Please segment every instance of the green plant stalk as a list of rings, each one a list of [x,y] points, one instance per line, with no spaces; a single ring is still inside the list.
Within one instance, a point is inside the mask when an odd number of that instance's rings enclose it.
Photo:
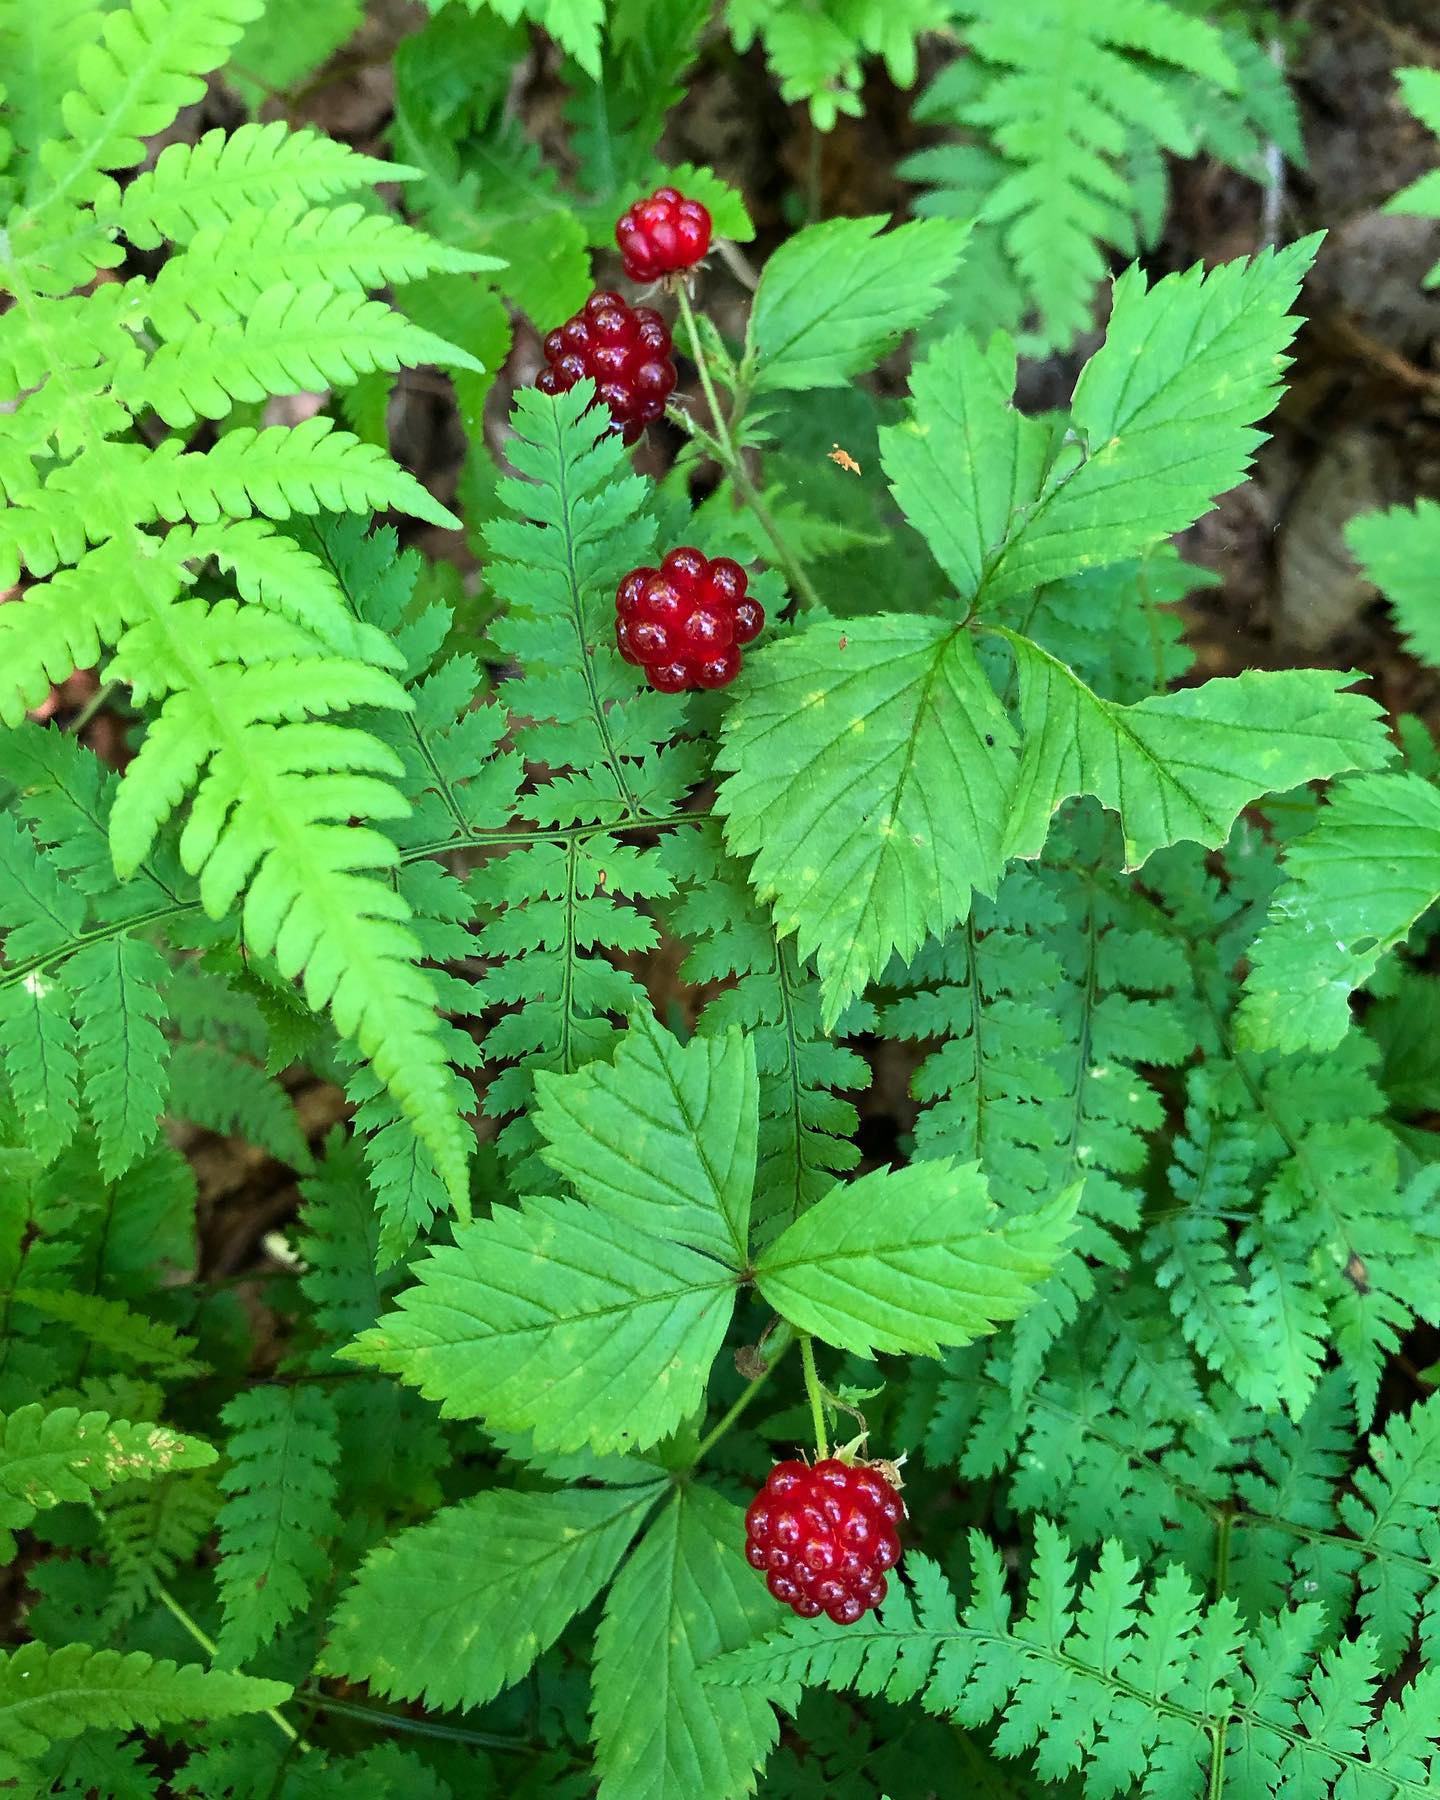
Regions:
[[[154,1589],[156,1596],[213,1663],[218,1654],[218,1647],[162,1583],[156,1582]],[[276,1708],[264,1708],[263,1713],[284,1735],[288,1740],[302,1750],[307,1750],[311,1747],[301,1739],[299,1733]]]
[[[715,428],[714,434],[695,432],[697,438],[719,463],[745,505],[749,508],[772,545],[796,597],[809,606],[820,607],[820,594],[794,553],[759,490],[755,487],[733,438],[710,373],[688,292],[682,284],[677,289],[678,308],[686,329],[691,356],[695,363]]]
[[[779,1361],[783,1358],[795,1340],[793,1328],[783,1320],[766,1348],[767,1365],[762,1373],[753,1378],[712,1430],[700,1441],[689,1466],[695,1468],[717,1441],[725,1436],[746,1410],[760,1389],[769,1379]]]
[[[812,1336],[806,1332],[799,1337],[806,1390],[809,1400],[816,1443],[817,1460],[824,1460],[828,1455],[828,1444],[824,1415],[824,1403],[815,1363]]]

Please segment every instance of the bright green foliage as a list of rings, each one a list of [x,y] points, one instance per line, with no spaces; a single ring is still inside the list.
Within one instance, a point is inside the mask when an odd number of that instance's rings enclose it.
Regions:
[[[1019,671],[1019,710],[1025,739],[1007,829],[1007,853],[1034,857],[1044,844],[1052,814],[1070,796],[1090,793],[1120,817],[1126,867],[1138,867],[1163,846],[1189,840],[1214,848],[1225,842],[1240,811],[1266,791],[1281,791],[1348,768],[1375,768],[1390,756],[1371,701],[1340,691],[1350,678],[1319,671],[1250,672],[1120,708],[1097,697],[1066,668],[1024,639],[1011,639]]]
[[[1071,1188],[1042,1210],[998,1224],[978,1165],[955,1165],[941,1158],[902,1171],[875,1171],[829,1194],[790,1226],[761,1257],[755,1278],[762,1294],[779,1313],[838,1347],[871,1355],[876,1350],[934,1355],[941,1344],[963,1344],[1019,1314],[1030,1301],[1032,1289],[1048,1274],[1071,1226],[1077,1195]]]
[[[756,384],[759,389],[805,389],[842,386],[856,371],[871,367],[903,332],[923,322],[936,309],[962,255],[967,233],[950,221],[916,221],[877,237],[885,220],[878,218],[839,219],[799,232],[767,262],[750,317],[748,347],[757,364]]]
[[[772,1620],[767,1596],[735,1552],[744,1532],[739,1510],[703,1485],[678,1488],[649,1527],[610,1590],[597,1636],[593,1713],[601,1800],[676,1800],[685,1795],[744,1795],[778,1736],[778,1719],[763,1695],[722,1690],[703,1681],[700,1670],[716,1656],[740,1646]]]
[[[441,1404],[445,1416],[484,1417],[495,1429],[534,1432],[538,1448],[561,1450],[645,1447],[675,1428],[702,1400],[708,1370],[723,1341],[736,1284],[735,1271],[686,1245],[651,1239],[640,1228],[574,1201],[536,1196],[483,1222],[457,1228],[455,1246],[438,1248],[415,1267],[418,1285],[401,1292],[399,1309],[363,1335],[348,1356],[405,1379]],[[544,1284],[525,1280],[526,1272],[545,1266]]]
[[[1190,524],[1244,477],[1260,437],[1252,427],[1271,409],[1296,321],[1289,311],[1319,239],[1307,239],[1279,253],[1165,278],[1149,288],[1137,268],[1117,279],[1105,342],[1087,364],[1074,391],[1071,438],[1059,439],[1051,422],[1027,419],[1013,410],[1015,355],[1003,336],[983,350],[965,334],[946,339],[914,373],[912,420],[881,435],[887,473],[906,516],[920,529],[962,597],[983,606],[1071,574],[1136,554]]]
[[[597,1063],[568,1077],[542,1072],[537,1076],[535,1121],[546,1141],[543,1158],[594,1206],[656,1235],[675,1237],[722,1258],[743,1260],[755,1173],[758,1091],[753,1055],[737,1032],[722,1039],[698,1039],[683,1049],[646,1014],[635,1016],[612,1065]]]
[[[761,899],[773,899],[780,933],[795,933],[799,956],[819,955],[827,1026],[895,951],[906,956],[965,912],[971,891],[991,892],[1000,871],[1006,802],[1013,777],[1013,732],[975,657],[970,636],[939,621],[883,615],[874,619],[811,626],[758,654],[745,693],[728,716],[718,764],[732,772],[722,791],[727,841],[738,854],[754,854],[751,878]]]
[[[903,0],[466,0],[393,10],[330,0],[290,17],[280,0],[0,0],[0,494],[0,667],[0,781],[0,1530],[22,1576],[0,1686],[0,1781],[20,1793],[231,1800],[917,1800],[933,1791],[1382,1800],[1436,1789],[1440,1433],[1430,1338],[1440,1322],[1440,984],[1434,974],[1434,746],[1333,670],[1237,670],[1198,590],[1216,585],[1174,542],[1249,474],[1284,371],[1315,239],[1225,263],[1167,212],[1167,157],[1215,158],[1266,184],[1258,242],[1288,225],[1282,157],[1299,153],[1286,24],[1242,0]],[[615,274],[615,215],[663,180],[705,200],[716,221],[669,419],[631,452],[586,383],[554,399],[532,388],[535,342]],[[820,1445],[903,1462],[905,1551],[880,1612],[847,1629],[789,1621],[743,1555],[742,1507],[771,1463]],[[733,688],[662,695],[614,647],[616,583],[682,543],[742,561],[768,621]],[[905,214],[876,159],[894,103],[830,144],[819,135],[862,104],[874,57],[903,89],[939,70],[918,115],[966,136],[919,152],[920,221],[826,217],[839,194]],[[1348,527],[1411,653],[1430,660],[1437,508],[1425,501]],[[353,134],[388,134],[395,165],[283,122],[206,129],[245,106],[298,119],[369,92]],[[679,324],[674,293],[623,289]],[[718,171],[676,160],[717,143]]]
[[[153,1480],[170,1471],[205,1467],[215,1461],[216,1452],[206,1443],[184,1437],[169,1428],[149,1423],[136,1423],[70,1407],[49,1409],[34,1403],[8,1415],[0,1426],[0,1555],[8,1561],[15,1553],[14,1531],[29,1524],[39,1511],[92,1496],[131,1480]]]
[[[75,1644],[53,1652],[34,1642],[12,1653],[0,1653],[0,1778],[25,1779],[24,1770],[50,1743],[74,1737],[91,1726],[150,1729],[196,1717],[221,1718],[277,1706],[290,1695],[282,1683],[156,1660],[139,1652],[127,1654]]]
[[[421,1698],[438,1708],[477,1706],[520,1677],[607,1582],[658,1490],[653,1486],[544,1494],[496,1490],[444,1510],[372,1554],[342,1601],[325,1657],[327,1668],[396,1698]],[[524,1615],[523,1631],[513,1630],[518,1610]]]
[[[695,946],[682,969],[686,978],[697,983],[735,977],[735,984],[718,994],[701,1014],[700,1029],[708,1034],[740,1029],[754,1050],[759,1086],[758,1167],[753,1212],[756,1237],[767,1238],[820,1197],[859,1157],[848,1136],[855,1128],[856,1108],[831,1090],[863,1086],[869,1075],[862,1058],[822,1033],[820,984],[795,954],[793,944],[779,937],[767,911],[757,902],[739,864],[721,850],[717,826],[672,834],[662,853],[666,863],[687,885],[675,916],[677,929]]]
[[[108,14],[95,44],[73,65],[77,86],[44,124],[48,136],[7,226],[0,282],[14,300],[0,349],[9,407],[0,444],[0,478],[11,504],[0,536],[0,579],[11,581],[23,564],[37,581],[0,624],[11,688],[0,710],[11,725],[44,697],[52,681],[115,650],[114,672],[140,699],[163,702],[110,817],[117,870],[129,876],[146,861],[160,829],[187,791],[196,802],[180,841],[213,918],[243,902],[243,925],[254,952],[277,952],[287,978],[303,972],[307,999],[330,1006],[429,1141],[453,1193],[462,1186],[463,1138],[446,1110],[429,986],[413,967],[416,948],[392,893],[366,871],[388,860],[376,834],[343,829],[349,816],[392,814],[399,801],[376,776],[390,765],[364,733],[315,721],[359,704],[404,705],[384,667],[390,658],[357,629],[322,571],[268,523],[322,506],[394,505],[448,518],[412,479],[375,450],[316,417],[293,431],[237,428],[200,451],[169,435],[155,449],[127,440],[134,419],[153,408],[172,428],[224,417],[240,403],[406,361],[471,359],[365,297],[361,286],[437,268],[478,266],[385,220],[367,230],[356,208],[301,213],[307,194],[324,197],[373,182],[379,167],[306,134],[251,128],[173,148],[121,195],[112,173],[133,167],[144,155],[142,141],[204,90],[201,80],[261,10],[256,0],[155,0]],[[152,1066],[149,1092],[141,1085],[127,1118],[104,1046],[92,1035],[87,1086],[93,1086],[114,1168],[144,1142],[146,1104],[159,1096],[151,973],[115,964],[108,981],[141,981],[133,1040]],[[155,279],[74,291],[120,257],[114,236],[148,248],[173,235],[177,250]],[[246,604],[185,598],[193,567],[215,558]],[[47,1076],[27,1102],[64,1113],[64,1071]],[[289,253],[294,236],[311,238],[315,254],[305,268]]]
[[[599,76],[600,33],[604,14],[603,0],[462,0],[472,12],[488,7],[511,24],[524,17],[542,27],[579,62],[582,68],[593,77]],[[445,0],[426,0],[434,11]]]
[[[1440,134],[1440,73],[1431,68],[1406,68],[1397,73],[1404,100],[1416,117],[1433,132]],[[1387,205],[1386,211],[1429,217],[1440,216],[1440,171],[1431,171],[1394,196]],[[1440,262],[1427,277],[1427,286],[1440,285]]]
[[[1269,923],[1254,945],[1240,1018],[1245,1043],[1257,1049],[1330,1049],[1350,1025],[1349,994],[1373,973],[1383,955],[1405,940],[1415,922],[1440,894],[1440,793],[1414,775],[1398,774],[1348,782],[1336,788],[1315,829],[1290,846],[1285,861],[1286,879],[1276,892]]]
[[[221,1660],[232,1665],[247,1662],[308,1600],[310,1590],[327,1569],[324,1541],[336,1534],[340,1522],[334,1508],[335,1479],[331,1468],[339,1454],[334,1409],[322,1392],[298,1386],[286,1388],[258,1388],[237,1396],[225,1409],[227,1470],[219,1482],[228,1497],[217,1519],[221,1557],[218,1577],[225,1620],[219,1641]]]
[[[927,198],[930,210],[981,218],[1002,267],[1016,288],[1010,324],[1037,310],[1044,341],[1063,350],[1089,323],[1094,289],[1106,273],[1108,249],[1132,255],[1140,246],[1146,208],[1141,176],[1164,152],[1190,156],[1203,138],[1205,113],[1222,97],[1240,92],[1242,79],[1221,31],[1164,0],[1127,0],[1108,9],[1044,0],[1019,17],[1005,0],[964,0],[955,8],[969,55],[948,65],[923,96],[916,115],[926,123],[962,126],[973,141],[921,151],[903,165],[903,173],[941,191]]]
[[[1255,1800],[1279,1794],[1323,1794],[1339,1768],[1365,1761],[1364,1790],[1381,1796],[1423,1794],[1440,1769],[1434,1726],[1435,1675],[1429,1670],[1370,1723],[1377,1676],[1373,1640],[1363,1638],[1313,1659],[1324,1611],[1310,1603],[1244,1631],[1229,1600],[1205,1609],[1183,1573],[1172,1565],[1149,1587],[1117,1544],[1104,1545],[1095,1573],[1078,1589],[1069,1544],[1042,1520],[1024,1615],[1014,1613],[1001,1557],[982,1533],[971,1533],[973,1597],[958,1616],[941,1573],[927,1557],[911,1558],[917,1605],[897,1597],[877,1623],[839,1629],[826,1621],[798,1624],[712,1664],[713,1680],[759,1684],[792,1706],[801,1681],[914,1700],[970,1729],[996,1720],[995,1748],[1002,1756],[1030,1756],[1038,1779],[1053,1783],[1078,1774],[1086,1794],[1195,1796],[1222,1791]]]
[[[825,0],[801,7],[778,0],[726,0],[725,20],[737,48],[743,52],[759,38],[784,101],[807,101],[815,129],[829,132],[840,115],[861,115],[862,58],[869,55],[882,57],[893,81],[903,90],[914,85],[917,68],[917,38],[946,24],[952,10],[935,0]]]

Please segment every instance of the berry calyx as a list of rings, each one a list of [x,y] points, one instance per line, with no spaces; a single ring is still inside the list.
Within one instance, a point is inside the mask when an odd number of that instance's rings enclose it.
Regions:
[[[897,1564],[902,1550],[896,1528],[905,1510],[892,1481],[876,1467],[826,1458],[812,1467],[796,1460],[777,1463],[747,1511],[745,1556],[752,1567],[764,1573],[770,1594],[804,1619],[824,1613],[840,1625],[853,1624],[884,1599],[887,1589],[885,1572]]]
[[[695,688],[717,689],[730,683],[742,667],[741,648],[757,637],[764,624],[764,610],[748,593],[745,569],[728,557],[708,559],[694,547],[682,546],[668,552],[659,568],[643,567],[630,571],[619,584],[616,597],[616,642],[622,658],[644,668],[651,687],[673,694]]]
[[[613,291],[601,290],[591,295],[582,310],[546,336],[542,344],[546,365],[537,378],[536,387],[551,396],[567,391],[587,375],[596,381],[597,399],[607,407],[626,444],[636,442],[647,425],[659,419],[677,379],[670,328],[651,307],[631,307]]]
[[[627,277],[638,282],[651,282],[664,275],[692,268],[704,257],[710,245],[712,225],[711,215],[701,202],[685,198],[674,187],[660,187],[648,198],[635,201],[617,221],[615,235]]]

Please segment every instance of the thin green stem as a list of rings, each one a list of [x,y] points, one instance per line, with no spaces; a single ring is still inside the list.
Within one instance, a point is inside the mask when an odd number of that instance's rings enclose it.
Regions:
[[[383,1709],[329,1696],[318,1688],[307,1685],[298,1692],[315,1713],[329,1713],[364,1723],[378,1730],[406,1733],[441,1741],[456,1742],[489,1749],[532,1753],[540,1747],[526,1739],[450,1725],[443,1722],[417,1718]]]
[[[767,1364],[763,1372],[754,1377],[709,1433],[702,1439],[691,1460],[691,1468],[697,1466],[714,1445],[727,1434],[746,1410],[795,1340],[793,1329],[787,1322],[782,1322],[765,1348]]]
[[[154,1585],[155,1595],[213,1663],[218,1654],[218,1647],[161,1582]],[[288,1740],[303,1749],[308,1748],[301,1740],[298,1732],[276,1708],[264,1708],[263,1713],[284,1735]]]
[[[698,325],[687,290],[682,284],[677,289],[677,303],[714,427],[714,434],[694,431],[697,438],[723,467],[739,497],[752,513],[769,540],[796,596],[812,608],[821,605],[819,594],[794,553],[764,499],[750,477],[719,400],[699,334]],[[691,425],[677,409],[675,415]]]
[[[799,1337],[806,1390],[809,1400],[816,1443],[817,1460],[822,1460],[828,1456],[828,1444],[826,1432],[822,1394],[815,1363],[812,1336],[805,1332]]]

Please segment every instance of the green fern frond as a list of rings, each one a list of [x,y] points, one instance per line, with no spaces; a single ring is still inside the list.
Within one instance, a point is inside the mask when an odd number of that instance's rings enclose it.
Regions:
[[[13,1652],[0,1652],[0,1777],[23,1780],[28,1766],[53,1743],[71,1738],[92,1727],[151,1730],[195,1717],[220,1718],[277,1707],[289,1697],[290,1689],[282,1683],[160,1661],[138,1651],[127,1654],[75,1644],[54,1651],[33,1642]]]
[[[170,1582],[178,1569],[190,1563],[213,1531],[220,1499],[209,1471],[196,1475],[169,1475],[148,1484],[138,1493],[107,1496],[99,1502],[100,1542],[113,1582],[104,1604],[103,1620],[108,1634],[142,1611],[154,1601],[156,1586]]]
[[[916,1599],[896,1593],[875,1623],[840,1629],[827,1622],[793,1625],[709,1665],[712,1680],[762,1687],[793,1710],[801,1684],[823,1685],[903,1701],[915,1698],[969,1730],[995,1723],[994,1747],[1003,1756],[1032,1756],[1037,1777],[1048,1784],[1078,1777],[1086,1794],[1198,1797],[1232,1790],[1244,1800],[1327,1792],[1333,1780],[1386,1799],[1425,1794],[1440,1771],[1435,1674],[1429,1670],[1376,1716],[1378,1674],[1372,1640],[1365,1637],[1314,1657],[1325,1615],[1313,1604],[1268,1619],[1247,1633],[1228,1600],[1206,1608],[1175,1564],[1147,1586],[1117,1543],[1103,1545],[1094,1574],[1078,1586],[1070,1545],[1042,1519],[1023,1614],[1015,1614],[1000,1553],[980,1532],[971,1533],[972,1597],[959,1616],[940,1570],[923,1555],[907,1559]]]
[[[172,1470],[203,1468],[214,1462],[217,1455],[210,1445],[156,1424],[132,1422],[96,1411],[82,1412],[73,1406],[48,1408],[36,1402],[0,1419],[0,1560],[9,1561],[15,1553],[14,1531],[26,1527],[39,1511],[67,1502],[82,1501],[128,1480],[153,1480]]]
[[[229,1466],[218,1483],[228,1497],[217,1520],[221,1558],[217,1575],[225,1618],[219,1639],[220,1660],[230,1666],[245,1663],[309,1602],[311,1592],[327,1566],[326,1541],[338,1533],[340,1521],[335,1507],[336,1477],[332,1466],[339,1457],[334,1408],[318,1388],[299,1386],[254,1388],[235,1397],[221,1415],[230,1432],[224,1447]]]
[[[1220,31],[1163,0],[1131,0],[1101,10],[1048,0],[1018,18],[1003,0],[967,0],[956,8],[970,55],[945,68],[916,107],[922,122],[955,125],[983,138],[979,155],[971,145],[923,150],[901,165],[901,173],[941,191],[921,204],[935,214],[957,210],[946,188],[967,190],[964,212],[977,212],[1018,279],[1026,311],[1038,311],[1045,344],[1066,349],[1090,321],[1093,292],[1107,271],[1106,250],[1132,256],[1140,247],[1137,195],[1128,161],[1137,145],[1186,157],[1196,150],[1207,97],[1236,93],[1240,79]],[[1197,92],[1181,102],[1172,68]]]
[[[486,259],[442,249],[402,223],[323,202],[372,185],[387,169],[308,133],[261,127],[172,148],[121,193],[109,172],[129,168],[260,11],[254,0],[140,0],[105,17],[31,170],[28,196],[8,222],[0,280],[14,298],[0,331],[0,359],[11,404],[0,415],[0,479],[12,501],[0,526],[0,576],[11,581],[23,563],[35,582],[0,622],[8,676],[0,714],[13,725],[69,672],[116,652],[111,672],[160,709],[109,817],[116,868],[128,875],[149,854],[162,821],[194,791],[182,852],[214,917],[245,901],[245,933],[354,1038],[432,1152],[450,1196],[462,1198],[465,1145],[435,1041],[435,1003],[393,893],[372,871],[392,860],[381,838],[345,822],[397,809],[379,747],[326,717],[355,706],[405,703],[383,672],[393,657],[345,616],[334,592],[292,543],[283,548],[264,522],[310,511],[398,505],[444,521],[450,516],[381,453],[316,417],[292,431],[237,429],[201,452],[172,435],[153,448],[133,440],[133,419],[149,411],[180,429],[276,391],[329,385],[410,360],[475,361],[363,293],[365,285],[490,265]],[[156,248],[173,231],[181,246],[157,274],[74,294],[96,267],[118,260],[122,232],[139,248]],[[136,1087],[132,1115],[107,1127],[113,1158],[131,1154],[158,1111],[155,1078]],[[193,566],[213,558],[247,603],[192,599]],[[26,1095],[31,1110],[66,1117],[64,1056]],[[61,999],[17,1001],[31,1035],[51,1034]],[[115,1087],[97,1070],[97,1097]],[[122,1041],[145,1048],[140,1027]]]

